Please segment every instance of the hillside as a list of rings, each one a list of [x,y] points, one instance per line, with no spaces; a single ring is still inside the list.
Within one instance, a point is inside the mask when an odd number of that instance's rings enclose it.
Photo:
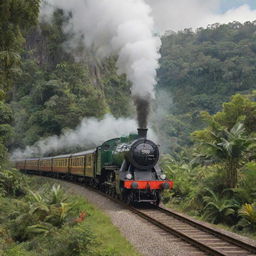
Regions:
[[[189,29],[163,36],[162,41],[160,68],[158,71],[158,84],[157,88],[160,93],[162,91],[169,96],[169,102],[164,102],[169,108],[162,120],[162,125],[165,132],[170,137],[177,138],[178,144],[185,145],[190,141],[189,134],[193,131],[203,126],[199,115],[200,111],[207,111],[212,114],[220,110],[223,103],[229,100],[232,95],[236,93],[247,94],[256,88],[256,22],[248,22],[241,24],[237,22],[233,22],[226,25],[214,24],[205,29],[201,28],[194,32]],[[161,96],[158,104],[162,102]]]

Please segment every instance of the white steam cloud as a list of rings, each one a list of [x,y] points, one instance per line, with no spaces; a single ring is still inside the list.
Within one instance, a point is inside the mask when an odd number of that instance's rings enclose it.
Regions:
[[[133,97],[140,97],[144,99],[154,98],[154,86],[156,83],[156,69],[158,68],[159,50],[161,43],[160,38],[154,35],[154,22],[151,13],[151,8],[142,0],[74,0],[70,1],[64,0],[51,0],[50,3],[54,6],[62,9],[68,12],[72,12],[72,17],[70,23],[65,29],[74,31],[78,35],[83,35],[83,40],[86,47],[93,50],[98,58],[103,59],[112,55],[118,55],[117,63],[118,73],[127,75],[128,80],[132,82],[131,92]],[[42,15],[49,14],[49,5],[48,8],[42,8]]]
[[[70,21],[64,29],[75,33],[75,38],[81,38],[86,48],[92,51],[99,59],[103,59],[112,55],[117,56],[117,68],[119,74],[126,74],[128,79],[132,84],[131,93],[138,110],[139,109],[138,120],[142,116],[143,123],[140,127],[146,126],[150,99],[154,98],[154,86],[156,83],[156,69],[158,68],[159,52],[161,44],[159,37],[154,35],[153,31],[154,27],[154,23],[151,13],[151,8],[142,0],[74,0],[70,1],[64,0],[51,0],[48,4],[44,2],[41,7],[41,17],[46,16],[50,19],[55,8],[60,8],[68,13],[72,13]],[[34,155],[39,156],[65,148],[70,148],[77,146],[89,148],[94,147],[111,138],[129,134],[130,132],[135,131],[137,126],[135,121],[128,119],[116,119],[111,116],[105,116],[104,120],[90,119],[84,119],[78,127],[74,130],[65,132],[60,137],[54,136],[38,141],[35,145],[26,148],[25,151],[17,150],[13,153],[13,159],[22,158]]]
[[[12,157],[14,159],[22,159],[26,157],[36,156],[37,157],[42,156],[48,153],[56,152],[63,149],[75,147],[80,147],[84,149],[90,149],[100,145],[105,141],[109,139],[116,138],[122,136],[126,136],[132,133],[137,133],[137,128],[136,121],[131,119],[123,118],[116,119],[111,115],[107,115],[101,120],[95,118],[83,119],[80,124],[76,129],[67,131],[59,136],[52,136],[41,140],[32,146],[27,146],[25,150],[21,150],[19,149],[13,152]],[[148,137],[155,139],[155,135],[151,132]]]

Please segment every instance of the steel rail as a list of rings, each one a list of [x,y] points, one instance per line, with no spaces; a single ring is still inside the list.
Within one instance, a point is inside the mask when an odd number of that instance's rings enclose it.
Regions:
[[[199,241],[188,236],[169,226],[168,226],[157,220],[140,211],[135,208],[131,207],[127,207],[129,210],[138,215],[144,219],[155,225],[165,231],[185,241],[210,255],[215,256],[227,256],[218,250],[208,246]]]
[[[222,239],[223,240],[237,246],[249,251],[249,252],[254,253],[256,254],[256,246],[254,245],[249,244],[243,241],[237,239],[228,235],[218,231],[215,229],[198,222],[195,220],[193,220],[176,212],[174,212],[170,210],[165,209],[161,207],[157,207],[158,210],[179,220],[197,228],[201,230],[211,234]]]
[[[155,218],[152,217],[137,208],[126,204],[122,201],[106,193],[84,183],[80,182],[76,182],[64,179],[66,182],[70,183],[84,186],[88,189],[97,193],[103,196],[124,207],[152,224],[190,244],[200,250],[210,255],[215,256],[226,256],[230,254],[224,252],[211,246],[207,245],[198,239],[195,239],[174,228],[163,223]],[[159,212],[165,213],[166,215],[174,218],[179,221],[190,225],[197,229],[213,236],[231,244],[239,247],[239,248],[247,250],[249,253],[245,255],[255,255],[251,253],[256,253],[256,247],[227,235],[220,232],[188,218],[182,215],[160,207],[150,208],[156,210],[156,213]],[[51,176],[47,178],[52,178]],[[240,254],[237,255],[240,256]]]
[[[169,233],[177,237],[195,247],[201,251],[205,252],[210,255],[215,256],[224,256],[231,255],[224,252],[213,247],[209,246],[204,243],[185,234],[163,223],[155,218],[151,217],[140,210],[132,206],[128,205],[122,201],[104,192],[94,188],[86,185],[87,188],[103,196],[120,205],[134,213],[140,217],[146,220],[152,224]],[[253,245],[247,244],[243,242],[229,236],[221,233],[201,224],[199,224],[195,221],[191,221],[187,218],[182,216],[179,214],[175,213],[170,210],[165,209],[161,207],[155,207],[156,210],[164,213],[173,217],[181,222],[185,222],[207,233],[215,236],[225,241],[235,245],[241,248],[248,250],[248,255],[253,255],[250,253],[255,253],[256,249]],[[80,184],[82,183],[77,183]]]

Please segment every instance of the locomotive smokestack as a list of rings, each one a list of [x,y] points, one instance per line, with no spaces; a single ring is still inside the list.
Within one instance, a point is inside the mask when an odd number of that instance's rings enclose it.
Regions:
[[[138,134],[139,138],[146,138],[147,137],[147,133],[148,129],[146,128],[138,128],[137,131],[138,129]]]

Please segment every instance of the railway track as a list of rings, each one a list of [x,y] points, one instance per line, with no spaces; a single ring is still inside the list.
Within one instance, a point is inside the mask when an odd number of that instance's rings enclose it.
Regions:
[[[181,215],[165,209],[160,207],[156,208],[144,208],[140,209],[132,207],[129,207],[129,209],[141,217],[147,220],[162,229],[169,233],[178,237],[192,245],[196,247],[200,250],[205,252],[209,255],[224,256],[256,256],[256,246],[244,242],[222,233],[215,229],[209,227],[196,221],[192,220]]]
[[[256,256],[256,241],[253,245],[235,238],[208,226],[202,223],[192,219],[184,216],[171,210],[160,207],[155,207],[147,205],[137,208],[127,205],[123,202],[107,194],[93,188],[91,189],[110,199],[115,202],[124,206],[134,213],[158,227],[166,232],[179,238],[198,249],[198,253],[194,251],[192,255],[202,255],[202,252],[205,252],[205,255],[220,256]]]
[[[126,205],[125,203],[103,192],[91,187],[85,186],[89,189],[123,206],[147,221],[168,233],[169,234],[177,237],[189,244],[197,248],[198,252],[194,250],[193,255],[202,255],[225,256],[256,256],[256,242],[252,244],[226,234],[200,222],[184,216],[171,210],[160,207],[155,207],[147,205],[135,208],[135,207]],[[84,184],[67,181],[69,182],[84,186]]]

